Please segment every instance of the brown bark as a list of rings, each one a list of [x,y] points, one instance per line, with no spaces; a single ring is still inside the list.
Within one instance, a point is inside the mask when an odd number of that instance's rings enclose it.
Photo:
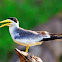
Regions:
[[[19,57],[20,58],[20,62],[44,62],[38,57],[33,55],[23,51],[21,51],[16,48],[15,51]]]

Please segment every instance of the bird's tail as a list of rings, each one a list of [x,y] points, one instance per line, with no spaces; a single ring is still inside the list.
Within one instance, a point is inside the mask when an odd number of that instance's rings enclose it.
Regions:
[[[58,34],[52,34],[51,32],[50,37],[51,38],[44,38],[43,41],[55,40],[57,40],[58,39],[60,41],[59,39],[62,39],[62,33]]]

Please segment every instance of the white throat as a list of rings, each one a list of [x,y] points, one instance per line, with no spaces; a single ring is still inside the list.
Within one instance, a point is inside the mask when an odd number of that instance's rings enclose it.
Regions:
[[[15,28],[19,28],[19,26],[15,26],[17,25],[9,27],[9,31],[11,35],[15,29]]]

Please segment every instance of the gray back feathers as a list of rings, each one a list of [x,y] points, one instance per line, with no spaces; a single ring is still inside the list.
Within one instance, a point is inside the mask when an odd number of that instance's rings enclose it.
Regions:
[[[41,34],[37,33],[37,34],[31,31],[22,29],[20,28],[16,28],[14,31],[15,35],[17,32],[19,35],[20,36],[15,36],[15,39],[19,39],[26,38],[32,38],[32,39],[36,38],[41,37]]]

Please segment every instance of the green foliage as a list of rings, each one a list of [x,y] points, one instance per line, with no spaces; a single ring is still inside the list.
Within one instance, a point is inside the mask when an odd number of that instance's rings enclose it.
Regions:
[[[60,62],[62,62],[62,56],[60,56]]]
[[[38,25],[45,22],[51,17],[57,13],[62,10],[62,0],[0,0],[0,20],[3,20],[8,18],[9,17],[14,17],[18,18],[19,22],[20,22],[20,26],[26,29],[30,29],[36,26],[37,25]],[[0,31],[0,60],[4,60],[2,61],[6,62],[4,61],[8,62],[6,61],[8,57],[7,57],[10,51],[11,53],[14,49],[14,43],[10,35],[9,34],[8,28],[6,27],[3,28],[1,28]]]

